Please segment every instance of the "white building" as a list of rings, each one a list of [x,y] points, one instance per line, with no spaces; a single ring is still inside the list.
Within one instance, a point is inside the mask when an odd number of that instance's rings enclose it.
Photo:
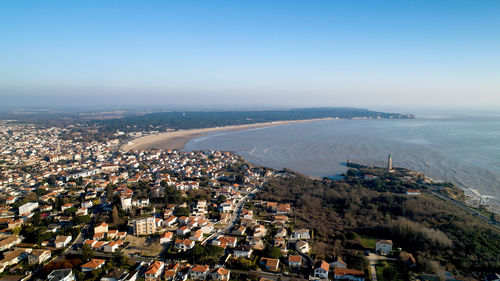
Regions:
[[[47,280],[50,281],[73,281],[75,280],[75,276],[72,271],[72,269],[57,269],[59,270],[54,270],[48,275]]]
[[[323,279],[328,279],[329,268],[329,264],[327,262],[323,261],[320,261],[316,266],[314,270],[314,277],[320,278]]]
[[[51,255],[51,253],[49,250],[39,249],[34,249],[28,256],[28,260],[29,264],[40,264],[49,259],[50,259]]]
[[[57,236],[54,242],[54,244],[56,248],[63,248],[67,246],[71,241],[72,240],[72,236]]]
[[[132,206],[132,198],[130,197],[120,197],[120,199],[121,205],[123,210],[129,210]]]
[[[379,254],[385,255],[389,254],[392,250],[393,243],[392,240],[380,240],[376,241],[376,252],[381,253]]]
[[[19,215],[24,215],[29,214],[34,210],[38,208],[39,206],[38,202],[29,202],[19,207]]]

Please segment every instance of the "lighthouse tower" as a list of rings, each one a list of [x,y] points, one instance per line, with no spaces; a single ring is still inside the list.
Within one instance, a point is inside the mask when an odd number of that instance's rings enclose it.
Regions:
[[[387,168],[390,172],[393,168],[392,163],[392,156],[390,153],[388,156],[388,164]]]

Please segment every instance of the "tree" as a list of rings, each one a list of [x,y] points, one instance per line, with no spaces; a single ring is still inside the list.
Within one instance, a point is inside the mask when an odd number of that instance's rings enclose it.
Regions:
[[[118,225],[122,222],[121,221],[118,210],[117,206],[116,205],[113,207],[112,214],[112,218],[113,224]]]
[[[30,221],[34,226],[39,226],[41,221],[41,217],[40,212],[35,212],[31,218]]]
[[[347,173],[347,177],[352,178],[356,177],[357,173],[355,169],[348,169]]]
[[[385,267],[382,272],[383,277],[387,280],[393,280],[395,273],[394,275],[394,270],[390,267]]]
[[[76,271],[76,280],[79,281],[85,281],[85,273],[84,273],[80,271]]]
[[[21,232],[21,227],[16,227],[12,229],[11,228],[12,233],[17,235],[18,234]]]
[[[190,210],[185,207],[181,207],[179,208],[175,211],[174,215],[178,217],[185,216],[189,216],[190,212],[188,211]]]
[[[219,195],[219,197],[217,199],[217,204],[220,204],[226,201],[227,199],[225,195]]]
[[[112,201],[113,197],[113,194],[115,186],[114,184],[108,184],[106,187],[106,197],[107,201]]]
[[[265,256],[271,258],[275,258],[275,259],[279,258],[283,256],[281,250],[279,248],[275,247],[269,247],[265,249]]]
[[[35,191],[35,192],[38,196],[42,196],[48,194],[48,191],[46,189],[42,188],[37,188]]]
[[[197,257],[205,256],[204,255],[205,251],[203,247],[199,245],[195,245],[192,250],[192,254]]]
[[[81,252],[84,259],[84,260],[89,261],[94,255],[92,248],[88,244],[84,244],[82,247],[82,248]]]
[[[129,261],[128,257],[122,252],[120,251],[118,251],[113,253],[112,262],[115,267],[117,267],[122,268],[127,266]]]
[[[71,215],[77,212],[78,209],[75,207],[71,207],[64,210],[65,215],[66,214]]]
[[[27,195],[25,199],[30,202],[33,202],[38,201],[38,195],[34,192],[32,192]]]
[[[87,215],[81,215],[83,216],[79,216],[75,217],[74,221],[76,225],[81,224],[89,224],[91,220],[91,217]]]

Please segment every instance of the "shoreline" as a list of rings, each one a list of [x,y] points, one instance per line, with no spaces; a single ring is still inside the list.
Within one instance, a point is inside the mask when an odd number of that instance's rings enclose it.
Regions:
[[[309,119],[297,120],[279,121],[238,125],[234,125],[219,127],[204,128],[196,129],[180,130],[168,132],[155,133],[155,134],[143,136],[131,140],[127,143],[121,146],[120,150],[124,151],[137,150],[162,149],[170,149],[183,150],[187,142],[188,142],[192,139],[206,135],[208,133],[220,131],[236,131],[259,128],[292,124],[310,122],[329,120],[340,120],[337,118],[320,118],[316,119]]]

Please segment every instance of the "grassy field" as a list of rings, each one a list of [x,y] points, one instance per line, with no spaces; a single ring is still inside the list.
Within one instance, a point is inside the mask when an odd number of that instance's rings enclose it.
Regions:
[[[375,238],[370,236],[364,235],[360,235],[359,237],[364,248],[369,249],[375,249],[376,240],[378,240]]]

